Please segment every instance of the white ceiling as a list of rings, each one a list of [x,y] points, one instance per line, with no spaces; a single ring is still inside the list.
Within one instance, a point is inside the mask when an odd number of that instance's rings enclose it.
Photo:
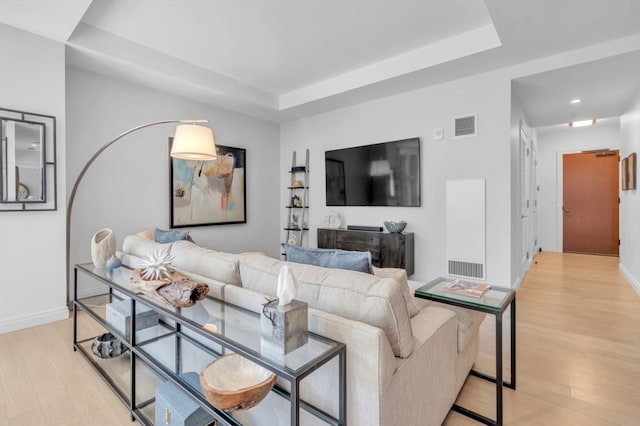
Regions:
[[[281,121],[490,70],[526,62],[624,38],[640,37],[640,0],[536,0],[325,0],[321,2],[302,2],[298,0],[134,0],[57,0],[51,3],[37,0],[4,0],[0,2],[0,22],[68,44],[67,63],[270,120]],[[513,83],[533,127],[565,122],[573,114],[620,115],[640,85],[640,44],[635,52],[519,79]],[[567,97],[582,97],[581,111],[567,107]],[[590,104],[597,105],[593,112],[587,111]]]

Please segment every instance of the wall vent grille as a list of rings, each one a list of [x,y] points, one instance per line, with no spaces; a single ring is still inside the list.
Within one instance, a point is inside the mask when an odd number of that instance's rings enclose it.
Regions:
[[[446,182],[446,254],[447,266],[449,275],[486,280],[486,220],[485,197],[485,179],[468,179],[466,180],[452,180]]]
[[[485,278],[484,271],[484,265],[482,264],[463,261],[449,260],[448,263],[448,274],[453,276],[457,276],[473,278],[484,279]]]
[[[469,116],[458,117],[454,118],[454,137],[459,137],[472,136],[476,135],[476,115],[467,115]]]

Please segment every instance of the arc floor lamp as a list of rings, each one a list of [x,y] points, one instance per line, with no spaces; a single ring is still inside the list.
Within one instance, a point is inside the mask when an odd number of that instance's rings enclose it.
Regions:
[[[216,159],[217,155],[215,143],[212,130],[208,127],[197,124],[205,123],[209,120],[163,120],[140,125],[122,133],[96,151],[83,167],[75,182],[68,201],[66,213],[66,290],[67,304],[71,307],[70,290],[70,252],[71,230],[71,214],[77,190],[86,172],[97,158],[112,145],[130,134],[142,129],[153,126],[172,123],[181,123],[176,128],[170,155],[175,158],[204,161]]]

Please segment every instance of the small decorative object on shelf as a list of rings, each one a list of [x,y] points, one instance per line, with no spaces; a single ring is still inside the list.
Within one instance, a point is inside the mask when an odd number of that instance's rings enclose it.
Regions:
[[[173,256],[170,255],[169,248],[162,250],[155,250],[154,254],[148,256],[148,258],[142,261],[143,266],[142,271],[142,278],[146,280],[159,280],[163,278],[171,279],[171,274],[169,271],[169,266],[173,260]]]
[[[303,182],[299,180],[296,180],[294,181],[292,186],[298,188],[300,188],[304,186]]]
[[[407,222],[403,221],[384,221],[384,225],[387,230],[391,233],[402,233],[405,228],[407,224]]]
[[[336,229],[340,228],[341,224],[341,221],[340,217],[337,212],[332,210],[325,216],[323,225],[325,228],[332,229]]]
[[[216,325],[212,323],[206,323],[204,326],[203,324],[203,328],[213,333],[217,333],[218,329]]]
[[[192,306],[198,301],[204,299],[209,292],[209,288],[207,284],[193,281],[184,275],[168,267],[173,259],[168,249],[160,251],[158,250],[143,262],[143,268],[133,270],[130,277],[131,287],[150,297],[154,298],[162,302],[178,308]]]
[[[296,292],[296,283],[295,278],[289,266],[285,263],[280,270],[277,287],[276,298],[268,300],[263,306],[261,321],[261,348],[267,352],[278,355],[286,354],[306,344],[308,340],[308,304],[294,299]]]
[[[245,410],[253,407],[262,401],[272,388],[276,380],[277,375],[237,354],[229,354],[220,357],[204,368],[200,374],[200,385],[207,400],[216,408],[227,411]]]
[[[292,245],[296,245],[297,243],[297,235],[293,233],[292,232],[289,236],[287,243]]]
[[[120,267],[122,263],[120,259],[117,256],[113,255],[108,259],[106,263],[106,267],[109,269],[114,269]]]
[[[91,347],[91,351],[100,358],[109,359],[118,357],[128,351],[128,347],[125,345],[111,333],[104,333],[94,339]]]
[[[103,228],[94,233],[91,239],[91,256],[93,264],[98,268],[102,268],[106,267],[107,260],[116,253],[115,245],[116,247],[115,235],[111,229]]]
[[[156,425],[195,426],[211,425],[216,423],[214,418],[209,414],[190,396],[171,381],[167,381],[158,387],[155,392],[155,415]],[[195,372],[187,372],[178,376],[196,390],[200,390],[199,375]]]
[[[491,286],[487,284],[483,284],[467,281],[460,280],[458,279],[444,286],[443,289],[448,292],[460,294],[479,298],[483,296],[490,288]]]
[[[131,299],[124,299],[119,301],[106,304],[106,322],[115,329],[127,337],[130,333],[131,313]],[[136,315],[135,331],[152,327],[158,324],[158,313],[145,304],[138,302],[135,309]]]

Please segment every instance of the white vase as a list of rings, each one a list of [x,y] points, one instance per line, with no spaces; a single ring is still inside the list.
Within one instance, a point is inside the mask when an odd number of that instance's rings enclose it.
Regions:
[[[94,233],[91,239],[91,256],[93,264],[97,267],[102,268],[106,267],[106,263],[111,257],[115,255],[115,248],[116,244],[115,239],[115,235],[111,229],[103,228]]]

